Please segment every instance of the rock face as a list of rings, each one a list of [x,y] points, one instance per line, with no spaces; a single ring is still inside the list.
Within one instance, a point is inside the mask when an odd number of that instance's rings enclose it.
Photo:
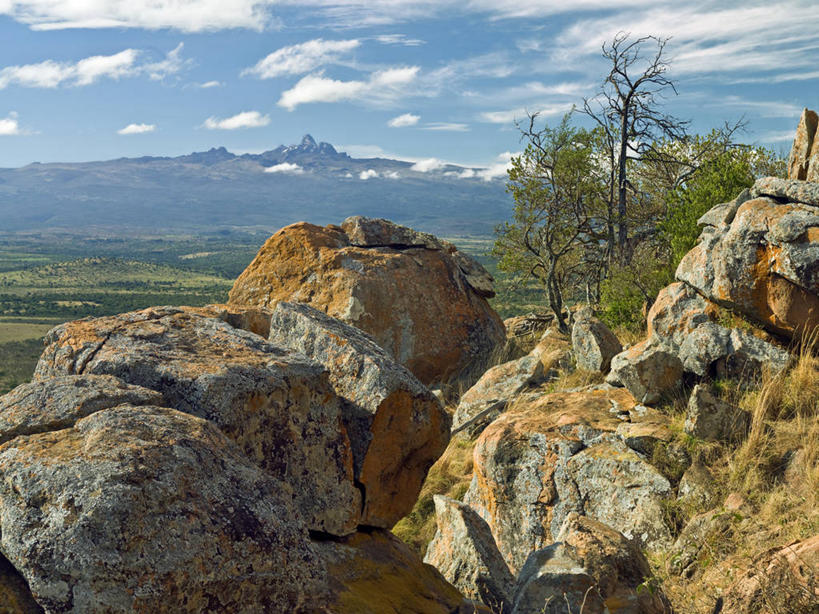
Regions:
[[[819,123],[819,116],[812,110],[804,109],[802,113],[788,162],[788,179],[815,181],[819,180],[819,139],[817,139],[817,127]]]
[[[25,576],[35,600],[48,612],[164,612],[213,610],[242,612],[295,611],[311,605],[307,598],[313,590],[321,603],[320,567],[310,548],[293,505],[279,494],[290,489],[251,463],[234,444],[207,421],[164,407],[122,405],[96,412],[61,430],[16,438],[0,446],[0,518],[3,554]]]
[[[681,260],[676,276],[710,301],[743,315],[772,333],[790,338],[797,337],[819,325],[819,192],[815,203],[780,202],[781,194],[796,196],[814,184],[764,179],[757,182],[751,192],[755,197],[740,204],[729,222],[704,227],[699,243]]]
[[[761,555],[740,579],[726,591],[721,612],[725,614],[743,614],[747,612],[758,612],[762,614],[773,614],[786,611],[793,614],[815,614],[819,601],[819,539],[819,535],[806,540],[793,543],[783,548],[775,548]]]
[[[609,371],[612,358],[623,350],[618,339],[606,325],[598,319],[591,317],[576,320],[572,329],[572,345],[578,367],[590,371],[598,371],[605,374]]]
[[[286,227],[271,237],[236,282],[230,294],[230,304],[272,307],[280,300],[306,303],[370,334],[380,346],[393,355],[425,384],[458,380],[472,384],[484,370],[490,356],[505,339],[503,323],[485,300],[493,295],[492,279],[480,265],[448,243],[387,221],[353,217],[338,226],[320,227],[302,223]]]
[[[117,316],[71,322],[53,329],[47,337],[48,345],[36,368],[35,377],[40,380],[56,375],[79,374],[113,375],[128,383],[161,392],[167,406],[211,421],[240,446],[250,459],[274,476],[294,486],[298,506],[310,529],[341,535],[353,532],[360,522],[362,506],[361,494],[354,481],[352,448],[341,419],[341,407],[323,369],[300,354],[280,348],[251,333],[232,328],[229,324],[180,308],[154,308]]]
[[[467,596],[490,606],[496,614],[511,613],[514,579],[498,549],[489,527],[483,519],[466,504],[435,494],[434,499],[438,529],[427,550],[424,562],[432,565],[442,573],[444,577]]]
[[[546,377],[543,363],[538,355],[530,354],[517,360],[504,363],[491,368],[462,396],[453,417],[453,434],[463,431],[472,436],[477,434],[497,417],[517,395],[530,386],[543,382]]]
[[[360,524],[390,528],[412,509],[429,468],[443,452],[449,440],[450,419],[438,399],[405,368],[399,364],[366,334],[307,305],[279,302],[272,315],[269,340],[273,343],[302,353],[328,370],[331,385],[341,400],[342,419],[351,443],[355,481],[363,487],[364,499]]]
[[[734,441],[744,438],[750,424],[750,416],[747,412],[718,399],[706,385],[697,385],[692,392],[689,400],[684,430],[687,434],[700,439],[715,441]]]
[[[612,359],[611,368],[607,381],[611,384],[626,387],[640,402],[650,404],[658,402],[664,396],[673,392],[679,388],[683,372],[683,364],[675,353],[667,346],[661,343],[657,337],[650,338],[617,355]]]
[[[547,546],[555,540],[566,517],[573,511],[603,522],[651,549],[670,542],[670,534],[663,521],[662,500],[672,495],[670,483],[635,449],[650,450],[653,443],[670,440],[671,433],[662,414],[638,404],[627,390],[604,387],[569,393],[553,393],[516,406],[488,426],[475,444],[473,481],[463,500],[486,520],[511,571],[515,573],[521,569],[529,553]]]
[[[652,573],[649,564],[636,544],[611,528],[590,518],[573,513],[568,516],[555,543],[544,549],[532,553],[521,571],[517,585],[513,614],[569,613],[582,611],[587,614],[601,614],[608,612],[643,614],[663,614],[669,611],[668,603],[660,592],[641,590],[641,586]]]

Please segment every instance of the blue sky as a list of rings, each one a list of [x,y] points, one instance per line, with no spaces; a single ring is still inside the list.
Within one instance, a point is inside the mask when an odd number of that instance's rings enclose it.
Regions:
[[[594,95],[606,70],[599,46],[620,31],[672,37],[667,49],[680,95],[668,99],[666,108],[701,132],[744,115],[750,124],[743,140],[787,150],[802,107],[819,108],[819,13],[813,1],[753,2],[638,0],[181,0],[0,0],[0,167],[19,166],[35,161],[82,161],[144,155],[178,155],[222,145],[235,152],[258,152],[297,141],[308,132],[357,156],[381,155],[412,160],[435,159],[502,171],[510,153],[521,149],[514,119],[538,110],[546,121],[556,121],[572,104]]]

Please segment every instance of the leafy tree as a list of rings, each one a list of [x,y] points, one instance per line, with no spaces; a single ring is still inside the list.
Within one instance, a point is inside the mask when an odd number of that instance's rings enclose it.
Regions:
[[[536,278],[544,286],[549,305],[561,330],[566,330],[564,291],[596,264],[589,256],[600,242],[601,214],[604,200],[605,182],[601,180],[595,155],[594,136],[591,132],[573,127],[568,113],[557,127],[536,129],[537,114],[530,115],[528,127],[521,130],[528,143],[523,154],[513,159],[508,175],[507,191],[512,194],[515,204],[512,220],[496,227],[496,239],[493,254],[500,259],[498,266],[501,270]]]

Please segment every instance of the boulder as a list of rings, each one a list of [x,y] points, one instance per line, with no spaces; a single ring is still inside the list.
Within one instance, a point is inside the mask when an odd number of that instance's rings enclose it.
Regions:
[[[40,381],[58,375],[80,374],[113,375],[130,384],[161,392],[166,406],[212,421],[255,462],[273,476],[293,486],[298,507],[309,529],[340,535],[351,533],[360,524],[362,509],[361,492],[355,482],[351,444],[341,418],[341,405],[329,382],[326,371],[302,355],[274,345],[252,333],[237,329],[220,320],[206,317],[185,308],[157,307],[115,316],[69,322],[50,331],[46,338],[47,346],[37,366],[34,377]]]
[[[694,516],[685,526],[669,551],[670,571],[675,574],[690,577],[696,573],[701,558],[706,560],[713,555],[712,544],[719,539],[724,539],[731,529],[736,518],[734,513],[721,507]]]
[[[819,601],[819,535],[801,541],[794,542],[784,547],[773,548],[757,557],[732,586],[724,593],[721,614],[743,614],[749,612],[757,612],[761,614],[775,614],[786,611],[790,614],[816,614]]]
[[[280,302],[272,313],[269,342],[299,352],[327,369],[332,387],[341,400],[342,419],[352,447],[354,478],[361,485],[364,498],[360,524],[390,528],[412,509],[429,468],[443,452],[449,440],[450,419],[437,398],[407,370],[363,332],[304,304]]]
[[[669,441],[672,436],[665,417],[654,410],[640,406],[627,390],[603,386],[574,392],[551,393],[517,404],[487,427],[475,442],[473,480],[463,500],[486,520],[512,573],[520,570],[530,552],[543,548],[554,541],[566,517],[574,511],[604,522],[647,547],[654,548],[670,542],[670,533],[663,521],[662,501],[671,495],[670,482],[638,452],[628,447],[627,441],[643,448],[648,440]]]
[[[422,563],[418,555],[402,542],[387,531],[375,530],[367,532],[359,532],[344,538],[315,542],[314,547],[325,567],[329,582],[329,594],[319,608],[311,611],[338,614],[491,614],[488,609],[464,599],[457,589],[447,582],[434,567]]]
[[[781,202],[777,195],[757,197],[741,203],[729,225],[704,227],[698,244],[682,259],[676,273],[677,279],[688,284],[710,301],[742,315],[774,334],[796,339],[819,324],[819,206],[800,202]],[[752,193],[773,192],[787,194],[790,199],[809,191],[805,187],[817,184],[764,179],[755,184]],[[800,200],[813,200],[813,196],[805,195]],[[819,190],[816,190],[815,202],[819,204]]]
[[[519,575],[515,597],[514,614],[570,613],[601,614],[612,612],[627,614],[663,614],[670,610],[668,602],[660,591],[645,589],[644,584],[651,575],[649,564],[636,543],[602,523],[574,513],[567,517],[555,543],[530,555]]]
[[[425,384],[462,380],[470,386],[485,369],[492,354],[505,340],[504,325],[485,299],[492,295],[491,278],[479,264],[448,243],[387,221],[356,217],[346,219],[342,226],[320,227],[304,223],[287,226],[268,239],[254,260],[237,280],[229,296],[229,304],[271,307],[281,300],[308,304],[366,332]]]
[[[679,389],[683,373],[683,364],[672,349],[662,343],[655,335],[616,355],[611,362],[611,370],[606,380],[611,384],[626,387],[639,402],[651,404],[657,402],[669,394]]]
[[[47,612],[186,612],[219,611],[244,612],[310,610],[323,602],[323,574],[292,501],[291,487],[258,468],[210,422],[172,409],[149,406],[120,405],[91,414],[60,430],[17,437],[0,446],[0,550],[26,580],[35,599]]]
[[[718,502],[717,483],[713,474],[703,463],[696,459],[683,474],[678,485],[677,500],[688,509],[707,510],[715,506]]]
[[[723,401],[716,397],[707,385],[699,384],[693,390],[689,399],[684,427],[685,433],[694,437],[708,441],[737,441],[744,438],[750,425],[750,416],[748,412]]]
[[[539,355],[530,354],[520,359],[504,363],[491,368],[462,396],[454,414],[452,424],[453,434],[464,431],[472,438],[476,435],[501,413],[516,396],[528,387],[541,383],[547,378]]]
[[[648,337],[656,336],[662,339],[669,345],[681,346],[689,335],[702,324],[710,322],[716,314],[716,307],[710,304],[692,288],[686,284],[680,282],[676,282],[660,290],[647,315]]]
[[[813,111],[805,108],[802,113],[788,161],[788,178],[794,180],[808,180],[808,171],[811,166],[811,155],[815,150],[819,153],[819,147],[816,146],[817,126],[819,122],[819,116]]]
[[[596,318],[590,317],[577,319],[573,325],[571,339],[574,354],[578,367],[590,371],[596,371],[606,374],[609,370],[612,358],[623,350],[619,341],[612,331],[602,322]]]
[[[508,337],[541,336],[546,330],[550,328],[554,320],[553,314],[547,313],[538,314],[534,313],[530,313],[525,315],[512,317],[508,318],[503,321],[506,331]]]
[[[440,571],[444,577],[468,597],[486,604],[497,614],[510,613],[511,609],[514,579],[496,544],[489,527],[483,519],[466,504],[440,495],[434,495],[434,501],[436,513],[437,532],[428,546],[424,562],[432,565]]]

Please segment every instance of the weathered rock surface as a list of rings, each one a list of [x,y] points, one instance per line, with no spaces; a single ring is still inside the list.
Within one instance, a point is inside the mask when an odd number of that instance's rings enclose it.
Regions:
[[[112,376],[100,375],[68,375],[33,382],[19,386],[4,396],[0,397],[0,444],[16,437],[57,430],[70,427],[79,419],[101,410],[123,404],[134,405],[163,405],[163,397],[161,393],[138,386],[129,385]]]
[[[702,296],[689,286],[681,282],[675,282],[661,290],[649,311],[647,318],[648,337],[656,336],[670,345],[681,346],[689,335],[702,324],[710,322],[715,312],[715,307],[710,305]]]
[[[788,161],[788,178],[794,180],[814,180],[807,177],[813,165],[812,154],[819,153],[819,145],[817,145],[817,127],[819,123],[819,116],[813,111],[805,108],[802,113]]]
[[[730,511],[720,507],[694,516],[683,529],[670,550],[670,570],[678,575],[691,576],[696,570],[695,564],[702,558],[711,556],[708,546],[715,538],[724,537],[731,528],[734,514]]]
[[[496,544],[489,527],[483,519],[466,504],[440,495],[435,495],[434,500],[438,530],[428,546],[424,562],[432,565],[441,572],[446,579],[468,597],[486,604],[497,614],[511,612],[514,579]]]
[[[743,315],[774,334],[795,338],[819,324],[819,207],[797,202],[783,202],[763,196],[741,203],[729,225],[705,226],[698,243],[682,260],[676,272],[677,279],[690,285],[710,301]],[[767,186],[780,184],[776,180],[759,180],[752,192],[771,191]],[[795,191],[805,191],[805,186],[816,185],[803,182],[792,182],[799,184]]]
[[[619,613],[624,614],[663,614],[669,610],[668,603],[660,591],[641,590],[641,586],[652,573],[649,565],[636,543],[602,523],[573,513],[568,516],[558,536],[556,543],[531,554],[520,573],[515,600],[514,614],[568,613],[581,611],[585,614]]]
[[[644,450],[653,441],[668,441],[672,437],[666,420],[659,412],[640,406],[626,389],[604,387],[576,392],[549,394],[516,406],[489,425],[477,440],[475,447],[473,481],[463,501],[475,509],[489,524],[499,549],[513,573],[521,569],[528,554],[553,542],[569,512],[577,512],[599,520],[650,548],[670,543],[670,534],[663,521],[662,500],[671,495],[670,483],[641,454],[628,447],[627,442]]]
[[[530,386],[543,382],[547,378],[540,355],[530,354],[517,360],[504,363],[491,368],[462,396],[453,417],[452,425],[453,433],[465,432],[470,436],[475,436],[502,412],[517,395]]]
[[[503,323],[485,300],[492,295],[490,275],[476,262],[459,252],[450,244],[384,220],[350,218],[341,226],[320,227],[304,223],[294,224],[279,231],[266,242],[254,260],[237,280],[230,294],[229,304],[271,307],[281,300],[306,303],[370,334],[380,346],[392,354],[425,384],[458,379],[472,384],[485,369],[490,356],[505,339]]]
[[[707,386],[701,384],[694,387],[689,399],[684,430],[687,434],[700,439],[714,441],[734,441],[744,438],[750,424],[750,415],[745,411],[717,398]]]
[[[677,495],[678,501],[687,507],[705,510],[712,508],[718,503],[718,497],[717,484],[713,475],[705,465],[695,459],[688,469],[684,472],[678,485]]]
[[[361,494],[354,481],[352,448],[341,418],[340,402],[331,387],[324,369],[297,353],[277,347],[254,334],[234,328],[224,322],[181,308],[158,307],[116,316],[70,322],[51,330],[47,337],[48,345],[38,363],[34,378],[41,380],[57,375],[76,374],[114,375],[125,382],[159,391],[169,407],[212,421],[261,467],[294,487],[297,505],[310,529],[341,535],[352,532],[358,526],[362,510]]]
[[[625,387],[642,403],[652,404],[678,389],[683,375],[683,364],[670,347],[663,345],[655,335],[616,355],[611,362],[611,370],[606,380],[611,384]]]
[[[10,562],[25,576],[35,600],[48,612],[105,612],[296,611],[322,603],[321,568],[306,539],[306,532],[291,501],[290,487],[257,468],[212,423],[171,409],[123,405],[94,413],[61,430],[18,437],[0,446],[0,547]]]
[[[366,533],[360,532],[345,538],[317,542],[314,546],[319,557],[324,563],[329,582],[329,595],[319,608],[309,611],[345,614],[489,614],[487,609],[468,601],[431,566],[422,563],[418,555],[402,542],[387,531],[376,530]]]
[[[596,318],[590,317],[577,319],[573,326],[571,335],[573,351],[578,367],[590,371],[598,371],[605,374],[609,371],[612,358],[623,350],[619,341],[612,331],[602,322]]]
[[[721,614],[744,614],[748,612],[757,612],[761,614],[776,614],[781,611],[791,614],[816,614],[819,602],[819,535],[799,542],[795,542],[783,548],[772,549],[757,558],[746,572],[725,593]]]
[[[437,398],[407,370],[363,332],[304,304],[279,302],[272,314],[269,340],[274,344],[300,352],[327,369],[332,387],[341,400],[342,417],[352,448],[355,481],[363,486],[364,500],[359,524],[390,528],[412,509],[429,468],[443,452],[449,440],[450,419]]]

